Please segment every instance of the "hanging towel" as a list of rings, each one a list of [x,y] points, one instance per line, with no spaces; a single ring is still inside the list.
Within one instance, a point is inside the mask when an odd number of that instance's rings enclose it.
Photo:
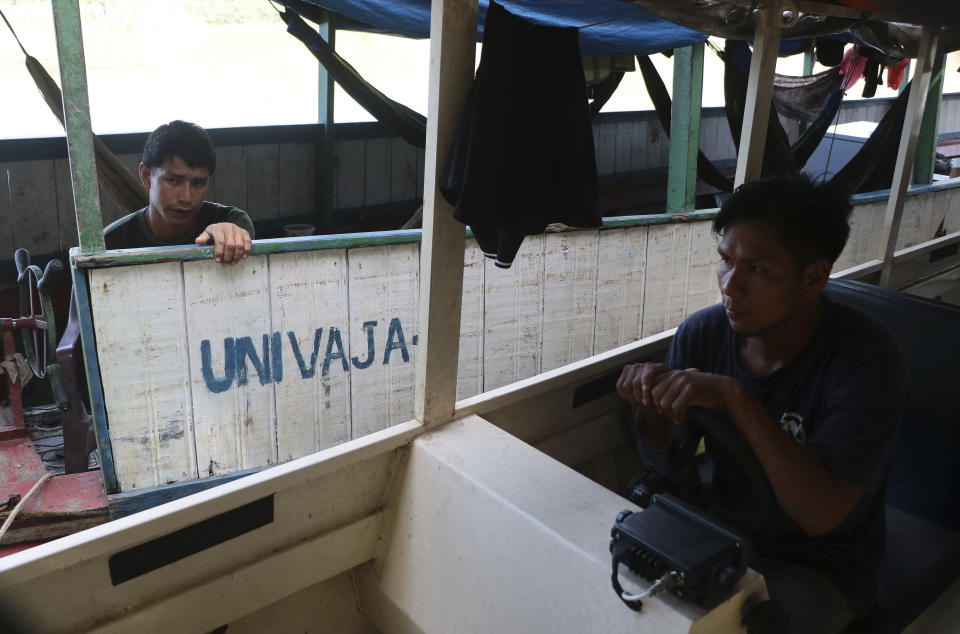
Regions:
[[[481,59],[458,137],[439,189],[454,208],[453,217],[470,227],[482,251],[504,269],[510,266],[525,236],[542,233],[548,224],[557,222],[574,227],[598,227],[603,223],[596,209],[597,180],[592,131],[577,29],[536,25],[510,13],[493,1],[486,15]]]
[[[905,58],[893,66],[888,67],[887,72],[887,86],[894,90],[898,90],[902,84],[909,66],[910,60],[909,58]]]

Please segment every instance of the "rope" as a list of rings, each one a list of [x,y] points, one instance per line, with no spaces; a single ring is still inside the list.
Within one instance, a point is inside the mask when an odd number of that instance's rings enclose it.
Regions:
[[[0,9],[0,16],[6,24],[25,56],[28,56],[28,54],[18,37],[9,21]]]
[[[54,476],[50,473],[45,473],[38,481],[21,499],[10,513],[6,520],[0,528],[0,543],[2,543],[3,538],[16,517],[27,500],[48,480]]]

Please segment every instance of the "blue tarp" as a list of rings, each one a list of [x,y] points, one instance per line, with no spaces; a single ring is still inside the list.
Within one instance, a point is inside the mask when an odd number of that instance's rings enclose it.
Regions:
[[[585,55],[622,55],[647,54],[690,45],[707,39],[705,35],[644,12],[634,5],[618,0],[587,0],[576,2],[568,0],[501,0],[500,4],[510,12],[542,25],[569,27],[581,27],[580,38],[581,53]],[[308,3],[324,8],[380,30],[412,38],[429,38],[431,0],[303,0]],[[490,0],[479,0],[478,40],[482,40],[482,27]]]

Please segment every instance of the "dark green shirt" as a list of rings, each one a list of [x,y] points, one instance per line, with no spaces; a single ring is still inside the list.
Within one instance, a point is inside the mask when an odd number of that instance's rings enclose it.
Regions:
[[[154,235],[147,224],[145,215],[147,208],[132,213],[110,224],[104,231],[105,249],[115,249],[194,244],[195,240],[209,224],[230,222],[248,231],[252,240],[255,236],[253,224],[246,212],[234,207],[222,205],[204,200],[195,218],[193,227],[185,233],[168,238],[162,238]]]

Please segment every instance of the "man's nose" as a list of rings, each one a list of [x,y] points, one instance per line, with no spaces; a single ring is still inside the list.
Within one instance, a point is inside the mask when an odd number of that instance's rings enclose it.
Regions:
[[[742,273],[739,267],[735,266],[731,266],[718,272],[718,282],[722,294],[728,296],[740,295],[742,292]]]
[[[181,200],[186,201],[192,200],[192,199],[197,192],[197,188],[188,182],[186,182],[180,187],[178,191],[180,195]]]

